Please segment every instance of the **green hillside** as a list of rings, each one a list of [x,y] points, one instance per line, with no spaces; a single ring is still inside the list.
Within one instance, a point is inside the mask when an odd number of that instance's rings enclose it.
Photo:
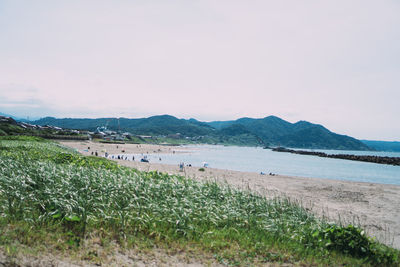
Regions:
[[[186,136],[197,136],[210,134],[216,130],[209,125],[193,120],[176,119],[178,118],[168,115],[162,115],[158,116],[154,116],[147,118],[134,119],[120,118],[107,118],[89,119],[85,118],[81,119],[77,118],[67,118],[59,119],[51,117],[48,117],[32,122],[39,125],[51,125],[65,128],[95,131],[97,127],[104,126],[112,130],[116,130],[127,131],[135,134],[152,135],[165,135],[179,133]]]
[[[371,150],[368,146],[356,139],[351,137],[334,133],[330,131],[323,126],[304,121],[300,121],[293,124],[274,116],[271,116],[260,119],[242,118],[235,121],[219,122],[210,122],[209,125],[217,128],[221,131],[235,125],[240,125],[249,132],[259,137],[266,144],[273,146],[281,146],[297,148],[309,148],[332,149],[363,150]]]
[[[378,151],[396,152],[400,152],[400,142],[396,141],[375,141],[365,140],[361,140],[361,142],[362,142],[368,146]]]
[[[164,136],[172,134],[180,133],[182,137],[187,137],[202,143],[225,144],[255,146],[282,146],[300,148],[338,149],[351,150],[371,150],[367,145],[352,137],[337,134],[330,131],[323,126],[304,121],[300,121],[296,123],[291,123],[274,116],[269,116],[261,119],[243,118],[233,121],[217,121],[205,123],[194,119],[181,119],[168,115],[163,115],[146,118],[133,119],[123,118],[110,118],[88,119],[66,118],[60,119],[48,117],[32,122],[39,125],[50,125],[65,128],[95,131],[97,127],[106,126],[111,130],[117,130],[129,132],[140,135]]]

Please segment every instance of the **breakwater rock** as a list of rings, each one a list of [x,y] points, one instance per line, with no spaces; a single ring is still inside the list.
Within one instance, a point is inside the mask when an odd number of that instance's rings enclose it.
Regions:
[[[322,157],[342,159],[348,160],[368,162],[382,164],[384,164],[400,166],[400,157],[386,157],[376,156],[362,155],[340,154],[329,154],[322,152],[307,151],[301,150],[296,150],[279,147],[275,148],[273,148],[272,151],[279,152],[284,152],[303,155],[310,155]]]

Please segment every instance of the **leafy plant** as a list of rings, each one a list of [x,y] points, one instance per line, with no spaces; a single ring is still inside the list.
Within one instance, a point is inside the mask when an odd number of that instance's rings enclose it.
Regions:
[[[383,246],[367,236],[361,228],[350,225],[343,227],[334,224],[326,228],[313,234],[314,237],[319,237],[323,242],[325,247],[330,250],[334,250],[357,257],[363,257],[376,264],[392,264],[397,262],[398,258],[396,258],[395,253],[391,253],[389,248]]]
[[[330,224],[317,218],[295,203],[283,198],[268,199],[250,192],[240,190],[213,182],[200,183],[183,177],[157,172],[142,172],[117,165],[113,162],[97,157],[84,157],[51,142],[23,141],[18,140],[1,140],[0,148],[0,244],[8,242],[6,237],[15,238],[12,231],[2,231],[7,225],[22,224],[28,229],[54,229],[65,234],[65,241],[68,246],[75,247],[91,233],[99,229],[105,229],[119,240],[126,240],[140,235],[164,243],[183,242],[196,244],[204,250],[216,255],[223,262],[237,264],[251,258],[263,261],[285,261],[292,262],[316,257],[325,264],[329,265],[339,260],[345,264],[355,265],[368,262],[374,264],[394,265],[399,263],[398,251],[387,247],[365,236],[361,229],[351,226],[344,227]],[[331,251],[344,255],[332,259]],[[28,237],[20,242],[28,242]],[[23,236],[32,235],[24,232]]]

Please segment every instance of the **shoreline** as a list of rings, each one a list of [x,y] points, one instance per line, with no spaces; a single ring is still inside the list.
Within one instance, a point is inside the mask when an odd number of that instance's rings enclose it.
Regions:
[[[299,203],[309,211],[317,215],[339,223],[360,225],[372,236],[381,242],[400,250],[400,186],[394,185],[315,178],[286,176],[282,175],[262,175],[258,173],[237,171],[209,168],[205,168],[205,171],[199,171],[199,167],[191,167],[185,166],[183,172],[179,171],[179,166],[160,163],[148,163],[114,159],[118,164],[134,168],[143,171],[158,171],[171,174],[177,174],[201,181],[216,181],[220,183],[226,183],[235,187],[252,191],[268,198],[284,196]],[[113,144],[97,143],[89,141],[57,141],[62,145],[72,148],[85,155],[91,155],[91,151],[98,151],[99,156],[104,156],[105,151],[111,154],[123,153],[128,154],[155,153],[185,153],[185,148],[173,146],[143,144],[139,145],[133,144]]]

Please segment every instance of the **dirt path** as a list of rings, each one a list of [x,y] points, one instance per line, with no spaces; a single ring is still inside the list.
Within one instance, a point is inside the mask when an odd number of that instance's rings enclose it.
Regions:
[[[54,266],[61,267],[77,267],[82,266],[89,267],[102,266],[129,267],[133,266],[138,267],[145,267],[149,266],[154,267],[162,267],[173,266],[180,267],[223,266],[214,259],[209,256],[193,255],[187,252],[172,252],[162,249],[156,248],[144,252],[133,249],[128,250],[126,249],[121,250],[117,249],[101,257],[101,260],[93,260],[89,261],[85,259],[85,255],[74,255],[74,257],[67,255],[41,254],[36,256],[32,255],[15,255],[12,257],[7,257],[0,247],[0,267],[17,267],[15,266],[38,267]],[[97,253],[102,254],[102,248],[97,248]]]

